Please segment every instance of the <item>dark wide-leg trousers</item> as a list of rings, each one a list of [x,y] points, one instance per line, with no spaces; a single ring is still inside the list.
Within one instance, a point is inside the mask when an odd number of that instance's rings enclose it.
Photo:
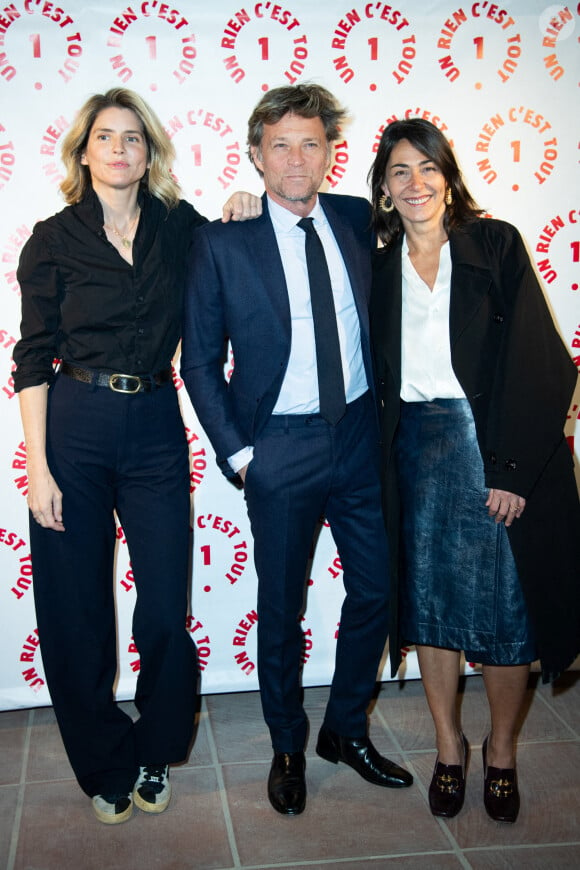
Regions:
[[[190,505],[188,451],[175,389],[171,383],[149,393],[123,394],[77,382],[62,374],[49,391],[47,430],[47,458],[52,473],[63,494],[64,533],[43,529],[31,519],[31,541],[35,600],[42,657],[47,683],[67,754],[82,789],[89,795],[131,791],[141,764],[183,761],[193,733],[197,701],[197,658],[194,644],[186,629],[189,570]],[[133,638],[141,658],[135,700],[140,715],[135,723],[116,704],[112,693],[118,665],[116,643],[125,644],[129,638],[117,638],[113,580],[116,533],[113,513],[116,509],[128,545],[137,596],[133,617]]]
[[[326,725],[344,736],[363,737],[367,732],[367,708],[374,689],[388,631],[388,574],[387,544],[381,508],[377,428],[372,398],[367,394],[349,405],[345,417],[333,427],[317,415],[273,416],[254,444],[254,456],[246,474],[245,493],[254,542],[254,554],[258,580],[258,667],[262,706],[275,752],[303,751],[307,734],[307,718],[302,704],[300,678],[303,639],[300,622],[303,615],[307,565],[317,524],[323,515],[327,518],[342,561],[345,596],[342,607],[333,680],[325,716]]]

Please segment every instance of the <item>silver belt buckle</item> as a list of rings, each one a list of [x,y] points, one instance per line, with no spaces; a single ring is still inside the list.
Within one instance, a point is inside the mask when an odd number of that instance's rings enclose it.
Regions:
[[[109,387],[113,392],[133,394],[139,392],[141,385],[141,379],[137,376],[128,375],[120,373],[114,373],[109,376],[109,381],[108,383]],[[135,382],[135,388],[123,389],[115,386],[115,380],[119,378],[123,378]]]

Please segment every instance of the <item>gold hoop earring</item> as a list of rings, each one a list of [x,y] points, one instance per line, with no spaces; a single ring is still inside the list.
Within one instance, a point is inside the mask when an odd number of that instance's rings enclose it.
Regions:
[[[390,196],[384,195],[379,198],[379,209],[386,213],[391,213],[394,209],[394,204]]]
[[[453,202],[453,196],[451,188],[447,188],[445,196],[445,203],[447,206],[451,206]]]

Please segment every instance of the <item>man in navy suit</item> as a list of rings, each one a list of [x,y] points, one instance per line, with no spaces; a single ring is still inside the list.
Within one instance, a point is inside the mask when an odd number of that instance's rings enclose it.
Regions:
[[[266,184],[261,217],[247,223],[207,224],[195,236],[186,299],[181,372],[200,421],[212,443],[224,474],[242,481],[253,535],[258,585],[258,669],[263,711],[275,752],[268,781],[268,797],[277,812],[294,815],[303,811],[306,798],[304,751],[308,725],[301,698],[300,677],[303,637],[300,625],[303,614],[307,566],[315,529],[322,515],[327,517],[341,558],[345,591],[330,695],[316,753],[332,762],[344,761],[370,782],[391,788],[412,785],[410,773],[380,755],[367,736],[367,713],[386,639],[388,620],[388,553],[381,508],[378,466],[378,429],[374,403],[367,307],[370,288],[370,208],[365,199],[317,193],[330,164],[331,142],[337,138],[344,113],[330,93],[318,85],[297,85],[267,91],[249,120],[250,157]],[[229,385],[223,377],[224,338],[232,341],[234,369]],[[322,360],[322,336],[333,331],[337,365]],[[329,302],[314,316],[316,290],[328,284]],[[315,265],[309,260],[307,234],[316,248]],[[341,396],[328,413],[327,391]],[[326,280],[314,279],[315,267],[325,270]],[[331,311],[331,323],[313,322]]]

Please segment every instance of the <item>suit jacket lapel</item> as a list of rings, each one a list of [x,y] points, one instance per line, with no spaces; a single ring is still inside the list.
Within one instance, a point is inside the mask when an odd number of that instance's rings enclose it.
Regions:
[[[249,261],[254,263],[256,279],[271,302],[273,311],[279,316],[281,326],[289,341],[291,334],[291,322],[288,292],[284,271],[274,230],[268,209],[266,193],[262,197],[263,212],[260,217],[245,223],[245,231],[244,240],[247,247],[247,256]]]
[[[371,282],[370,249],[365,250],[360,240],[356,235],[350,223],[332,207],[332,199],[328,195],[320,194],[320,201],[336,239],[347,271],[359,320],[360,330],[361,348],[369,389],[374,393],[375,388],[374,377],[374,370],[370,336],[369,309]]]
[[[351,226],[332,206],[331,201],[323,194],[319,195],[321,204],[334,234],[347,270],[362,330],[365,336],[369,336],[368,304],[370,287],[368,262],[364,264],[361,261],[360,243],[356,238]]]

